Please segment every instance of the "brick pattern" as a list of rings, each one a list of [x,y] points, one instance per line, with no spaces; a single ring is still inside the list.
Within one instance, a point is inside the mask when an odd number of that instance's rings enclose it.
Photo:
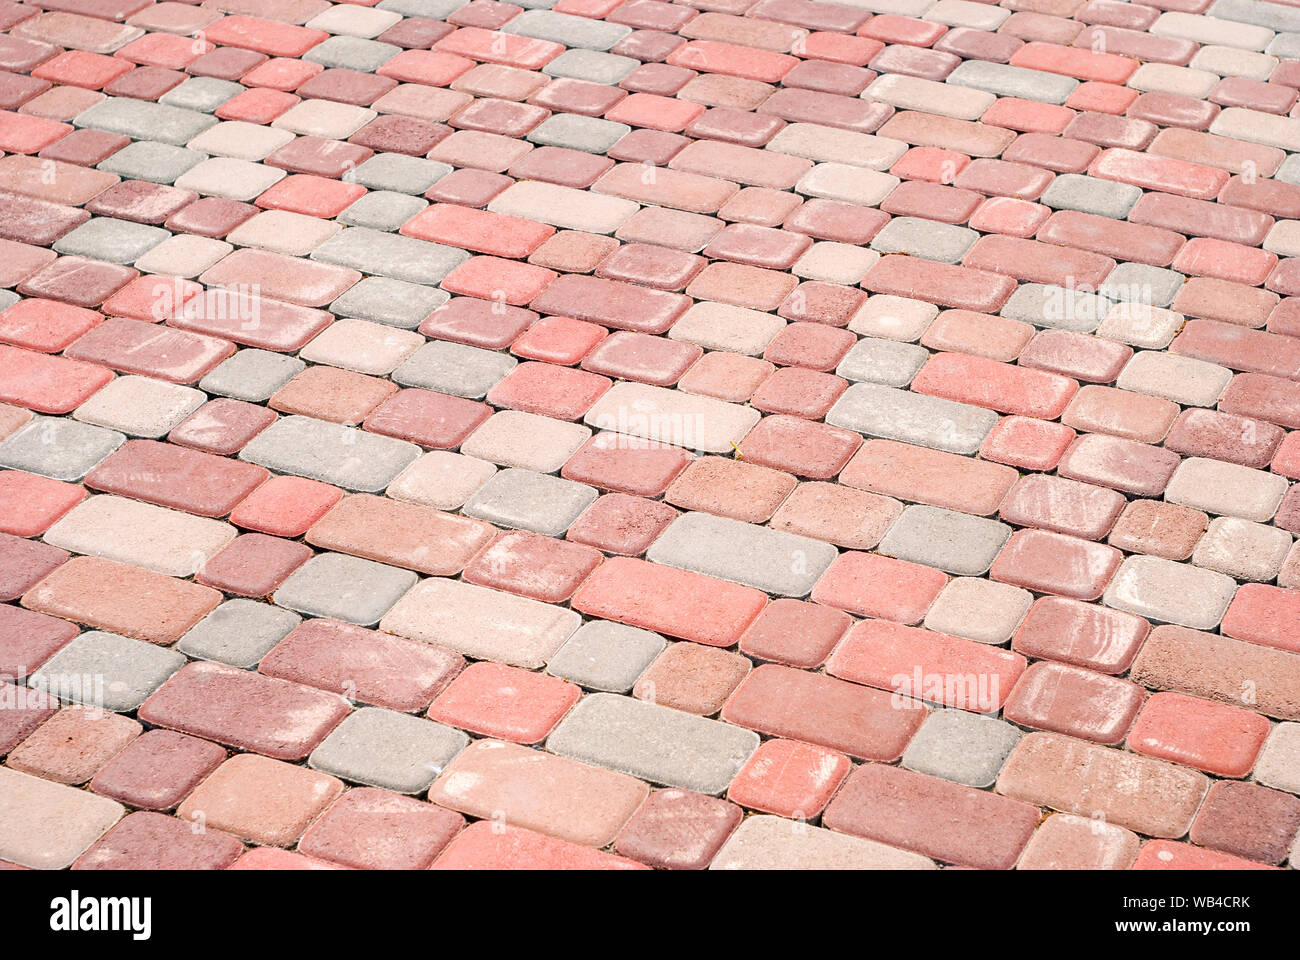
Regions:
[[[1181,869],[1295,866],[1300,820],[1300,267],[1300,8],[1294,0],[707,0],[378,0],[242,0],[238,4],[65,1],[5,6],[0,33],[0,864],[45,868],[652,868],[895,867]]]

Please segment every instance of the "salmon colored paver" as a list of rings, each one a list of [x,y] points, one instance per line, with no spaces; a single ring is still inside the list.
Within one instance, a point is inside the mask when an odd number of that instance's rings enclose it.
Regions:
[[[0,12],[0,867],[100,869],[625,869],[848,868],[1234,870],[1300,866],[1300,0],[720,0],[700,5],[642,0],[231,0],[35,0]]]

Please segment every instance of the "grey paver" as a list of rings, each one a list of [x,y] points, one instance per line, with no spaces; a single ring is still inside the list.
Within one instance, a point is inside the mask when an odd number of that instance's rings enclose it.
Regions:
[[[1275,173],[1274,178],[1292,184],[1300,185],[1300,154],[1289,154]]]
[[[897,440],[961,454],[974,454],[998,419],[996,412],[957,402],[875,384],[859,383],[850,386],[827,414],[826,422],[871,436]]]
[[[303,476],[362,492],[380,492],[422,451],[412,443],[302,416],[281,417],[246,445],[240,454],[240,458],[279,472]]]
[[[125,179],[139,179],[170,185],[196,165],[206,159],[208,155],[185,147],[148,140],[133,141],[97,165],[97,169],[117,174]]]
[[[608,53],[571,48],[558,56],[543,68],[543,72],[554,77],[567,77],[607,85],[616,85],[642,63],[632,58]]]
[[[829,543],[733,519],[700,512],[691,512],[679,515],[654,542],[647,553],[647,560],[701,573],[757,588],[769,593],[801,598],[809,594],[817,580],[838,555],[837,549]]]
[[[516,359],[508,355],[466,345],[434,340],[419,348],[393,371],[392,380],[404,386],[421,387],[472,399],[480,399],[519,363]]]
[[[1097,291],[1099,295],[1118,302],[1136,302],[1167,309],[1185,280],[1185,275],[1172,270],[1138,263],[1127,262],[1118,264]]]
[[[619,140],[631,131],[631,126],[602,119],[569,114],[556,113],[550,117],[529,133],[527,139],[539,145],[554,146],[599,154],[604,154]]]
[[[363,626],[373,626],[418,580],[414,572],[339,553],[323,553],[315,556],[294,572],[274,594],[275,603],[307,616],[335,618]]]
[[[1199,630],[1211,630],[1218,625],[1237,587],[1236,581],[1226,575],[1158,557],[1134,555],[1126,558],[1114,575],[1102,598],[1105,605],[1154,620],[1175,624]]]
[[[581,700],[547,739],[546,746],[549,751],[622,772],[659,784],[715,795],[724,791],[759,744],[759,735],[743,728],[615,694],[595,693]]]
[[[904,387],[908,385],[929,357],[929,351],[919,345],[865,336],[857,342],[844,357],[836,370],[837,375],[852,381],[876,383],[893,387]]]
[[[55,242],[53,249],[60,254],[81,256],[97,260],[120,264],[131,264],[172,235],[166,229],[109,217],[93,217]]]
[[[1278,33],[1265,49],[1265,53],[1284,59],[1295,59],[1300,58],[1300,31],[1290,33]]]
[[[1059,174],[1040,198],[1040,202],[1053,209],[1078,211],[1116,219],[1123,219],[1142,195],[1142,189],[1136,186],[1079,174]]]
[[[561,43],[567,47],[598,51],[606,51],[632,32],[631,27],[590,18],[557,13],[547,10],[529,10],[511,19],[501,28],[501,32]]]
[[[946,263],[958,263],[980,235],[975,231],[964,227],[912,217],[895,217],[872,239],[871,248],[883,254],[906,254]]]
[[[434,160],[394,153],[378,153],[357,166],[346,179],[372,189],[412,195],[422,194],[453,169],[450,165]]]
[[[595,619],[585,624],[548,660],[547,672],[592,690],[615,693],[627,693],[637,679],[666,646],[666,639],[655,633],[626,625]]]
[[[7,309],[17,303],[21,299],[19,295],[9,290],[4,290],[0,292],[0,310]]]
[[[1016,97],[1054,104],[1063,104],[1080,82],[1071,77],[981,60],[965,60],[948,75],[947,83],[983,90],[1001,97]]]
[[[965,576],[979,576],[987,571],[1011,532],[1011,527],[998,521],[931,506],[917,504],[906,507],[878,545],[879,552],[897,558],[938,568],[949,573]]]
[[[979,788],[986,788],[994,783],[1003,764],[1022,734],[1011,724],[994,718],[956,709],[938,709],[931,713],[905,750],[901,762],[906,769]]]
[[[89,631],[78,636],[60,650],[28,679],[29,685],[66,701],[82,703],[115,712],[133,711],[169,677],[188,661],[182,654],[155,644],[100,631]]]
[[[306,367],[305,363],[296,357],[263,350],[249,348],[239,350],[214,368],[199,381],[199,388],[208,393],[258,403],[265,401]]]
[[[224,602],[187,632],[175,648],[190,657],[215,661],[242,668],[253,668],[271,648],[299,624],[302,618],[295,613],[274,605],[248,599],[236,598]]]
[[[427,201],[407,194],[383,189],[375,189],[361,197],[338,215],[337,220],[345,225],[365,227],[388,232],[396,230],[429,205]]]
[[[1276,474],[1231,463],[1198,457],[1188,457],[1178,466],[1165,490],[1165,500],[1213,514],[1233,516],[1265,523],[1272,518],[1288,488],[1287,479]]]
[[[1110,301],[1086,290],[1033,283],[1026,283],[1018,286],[1002,307],[999,315],[1039,326],[1088,333],[1094,332],[1111,308]]]
[[[365,277],[332,303],[329,308],[336,316],[360,319],[412,330],[450,298],[445,291],[388,277]]]
[[[426,789],[457,753],[469,743],[469,737],[462,731],[423,718],[376,707],[363,707],[345,718],[311,754],[308,761],[311,767],[353,782],[406,794],[417,794]]]
[[[88,127],[128,136],[136,140],[151,140],[181,146],[219,121],[215,117],[193,110],[125,97],[111,97],[100,101],[77,115],[73,122],[76,127]]]
[[[355,269],[368,274],[375,274],[416,283],[435,284],[440,282],[457,266],[469,258],[470,254],[463,250],[417,239],[361,227],[346,227],[319,246],[311,254],[311,259]]]
[[[0,465],[64,481],[78,481],[126,441],[125,434],[70,419],[37,416],[0,444]]]
[[[405,17],[421,17],[442,20],[466,5],[470,0],[384,0],[376,5],[376,9],[398,13]]]
[[[1258,0],[1216,0],[1205,13],[1208,16],[1266,27],[1279,32],[1300,32],[1300,10],[1273,2],[1258,2]]]
[[[328,68],[342,68],[372,73],[389,60],[401,52],[401,48],[395,45],[373,40],[347,36],[332,36],[314,47],[302,56],[303,60],[319,63]]]
[[[246,89],[241,84],[213,77],[191,77],[159,98],[158,102],[162,104],[210,114],[226,102]]]
[[[556,537],[561,536],[577,518],[597,497],[598,491],[593,487],[549,475],[516,468],[500,470],[472,496],[462,509],[465,514],[503,526],[530,531]]]

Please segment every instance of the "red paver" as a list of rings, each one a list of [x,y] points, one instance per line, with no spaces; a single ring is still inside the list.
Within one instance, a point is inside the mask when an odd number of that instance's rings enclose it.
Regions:
[[[599,550],[523,531],[503,533],[474,558],[464,572],[464,579],[469,582],[553,603],[562,602],[570,597],[579,585],[602,560]]]
[[[453,840],[434,864],[432,869],[451,870],[625,870],[647,869],[641,863],[515,826],[477,822],[470,825]]]
[[[881,555],[861,553],[843,553],[835,560],[818,581],[812,592],[812,600],[861,616],[875,617],[904,624],[918,624],[935,598],[949,579],[945,574],[935,569]]]
[[[348,791],[317,819],[299,841],[298,850],[303,854],[358,869],[423,869],[429,867],[437,855],[464,825],[464,819],[454,812],[411,798],[372,788],[359,787]]]
[[[90,782],[90,790],[145,810],[165,811],[174,808],[226,759],[226,751],[217,744],[171,731],[158,729],[145,732],[101,768]]]
[[[1192,766],[1220,776],[1241,777],[1250,771],[1270,729],[1269,720],[1253,712],[1172,692],[1154,694],[1147,702],[1129,736],[1129,746],[1136,752]]]
[[[152,812],[140,811],[128,815],[80,857],[73,866],[74,870],[208,870],[225,869],[232,865],[244,850],[244,844],[236,837],[220,830],[194,831],[193,825],[176,818]]]
[[[268,478],[269,472],[263,467],[181,447],[175,444],[144,440],[129,440],[87,476],[86,485],[96,490],[118,494],[199,515],[213,517],[225,516]]]
[[[720,799],[677,789],[654,791],[628,822],[615,841],[614,850],[654,868],[704,870],[743,818],[743,811],[736,805]]]
[[[823,748],[791,740],[773,739],[763,743],[742,769],[728,790],[728,798],[746,808],[801,820],[813,817],[820,813],[850,771],[851,763],[846,756]]]
[[[483,662],[472,664],[454,678],[428,709],[428,716],[432,719],[482,735],[527,744],[537,743],[546,737],[563,716],[579,699],[582,691],[577,685],[543,674],[533,673],[510,666]]]

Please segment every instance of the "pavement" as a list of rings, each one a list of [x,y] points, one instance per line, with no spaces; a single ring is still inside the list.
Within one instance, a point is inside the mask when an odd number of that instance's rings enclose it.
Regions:
[[[1300,3],[1256,0],[705,0],[471,0],[0,1],[0,866],[29,868],[1236,869],[1296,866],[1300,848],[1300,265]]]

